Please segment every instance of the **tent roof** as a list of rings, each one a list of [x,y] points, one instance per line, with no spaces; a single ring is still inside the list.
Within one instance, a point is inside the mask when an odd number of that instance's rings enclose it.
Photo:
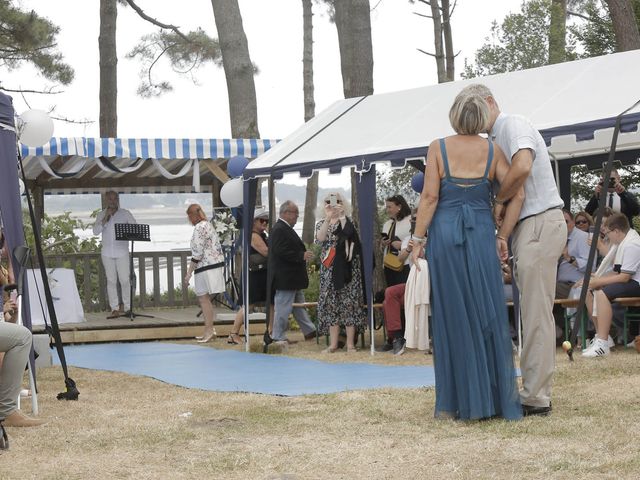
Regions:
[[[424,157],[430,140],[453,134],[447,117],[453,98],[465,85],[481,82],[492,90],[503,111],[527,116],[544,136],[551,152],[558,160],[607,153],[610,147],[615,117],[635,103],[640,96],[637,86],[640,75],[640,50],[636,50],[526,70],[396,92],[342,100],[336,102],[251,163],[244,172],[245,178],[295,171],[307,176],[314,170],[326,168],[337,170],[346,165],[364,168],[371,162],[389,161],[399,166],[409,159]],[[617,150],[640,149],[639,114],[637,110],[625,116]]]
[[[32,148],[21,145],[21,152],[28,184],[43,187],[47,193],[100,193],[110,189],[115,189],[122,193],[190,193],[198,182],[194,181],[194,168],[200,173],[200,191],[211,191],[213,182],[225,182],[228,178],[224,169],[227,159],[237,155],[254,158],[268,150],[278,140],[258,139],[131,139],[109,138],[53,138],[44,147]]]

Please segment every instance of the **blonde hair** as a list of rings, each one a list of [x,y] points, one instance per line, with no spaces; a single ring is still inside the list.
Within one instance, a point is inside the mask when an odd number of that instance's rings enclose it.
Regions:
[[[455,132],[461,135],[475,135],[488,130],[490,119],[489,107],[484,97],[477,93],[463,89],[456,97],[449,112],[449,120]]]
[[[322,199],[316,211],[316,218],[321,219],[325,217],[325,205],[327,200],[328,202],[330,194],[335,194],[337,198],[341,203],[343,207],[345,215],[350,217],[352,212],[350,204],[341,193],[337,192],[328,192]]]
[[[191,211],[195,212],[200,221],[205,220],[207,220],[207,217],[201,205],[197,204],[194,203],[189,205],[186,211],[187,215],[189,215]]]

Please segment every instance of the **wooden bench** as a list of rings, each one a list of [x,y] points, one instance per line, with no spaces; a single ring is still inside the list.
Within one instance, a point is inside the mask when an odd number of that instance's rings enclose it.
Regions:
[[[625,311],[623,319],[623,341],[626,349],[628,342],[628,327],[630,322],[640,322],[640,312],[630,312],[628,307],[640,307],[640,297],[626,297],[621,298],[612,299],[612,303],[617,303],[622,306],[625,307]]]

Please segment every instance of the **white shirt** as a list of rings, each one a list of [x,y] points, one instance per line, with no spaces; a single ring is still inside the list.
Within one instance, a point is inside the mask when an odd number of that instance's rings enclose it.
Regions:
[[[571,264],[563,258],[560,263],[558,268],[557,281],[564,282],[573,283],[583,278],[589,254],[590,247],[588,243],[589,233],[583,231],[575,227],[568,235],[567,246],[568,255],[576,258],[576,265]],[[595,261],[593,266],[595,267]]]
[[[519,219],[538,214],[555,207],[562,207],[564,203],[559,194],[554,177],[550,160],[544,140],[538,131],[527,119],[519,115],[508,115],[500,113],[494,124],[490,134],[503,151],[510,164],[513,156],[521,149],[531,149],[533,154],[533,162],[531,171],[524,184],[525,194],[524,203],[520,213]]]
[[[631,275],[631,279],[636,281],[636,282],[640,283],[640,247],[635,244],[630,244],[624,249],[620,271],[622,273],[626,273]]]
[[[394,236],[399,238],[401,241],[410,236],[411,224],[411,215],[408,215],[401,220],[396,221]],[[389,235],[394,221],[390,219],[385,222],[381,231]],[[384,254],[387,254],[387,249],[385,249]]]
[[[97,216],[93,229],[94,235],[102,234],[102,256],[110,258],[120,258],[129,255],[129,241],[119,241],[115,239],[115,229],[114,225],[117,223],[122,223],[135,224],[136,222],[132,214],[126,209],[119,208],[111,217],[105,225],[101,223],[106,214],[106,210],[101,211]]]

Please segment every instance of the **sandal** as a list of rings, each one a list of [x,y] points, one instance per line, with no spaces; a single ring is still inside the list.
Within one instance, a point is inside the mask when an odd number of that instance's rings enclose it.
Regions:
[[[327,347],[321,351],[321,353],[326,354],[334,353],[338,351],[338,348]]]
[[[227,344],[234,345],[240,345],[241,343],[241,341],[237,341],[235,337],[236,337],[240,338],[239,334],[230,333],[227,340]]]

